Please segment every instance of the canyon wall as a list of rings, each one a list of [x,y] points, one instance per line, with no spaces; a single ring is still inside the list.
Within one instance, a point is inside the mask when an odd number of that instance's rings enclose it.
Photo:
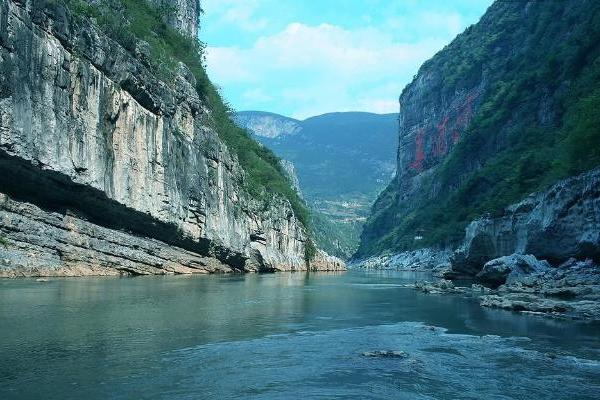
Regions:
[[[560,182],[545,191],[533,194],[522,201],[507,208],[502,216],[495,217],[489,216],[473,221],[467,228],[464,242],[452,257],[452,270],[462,275],[474,275],[480,272],[484,264],[493,259],[513,254],[534,254],[537,258],[550,261],[554,265],[558,265],[572,258],[583,260],[589,259],[600,262],[600,167],[587,173]]]
[[[557,182],[572,183],[568,178],[589,171],[600,164],[597,125],[600,121],[598,77],[600,5],[596,2],[584,0],[571,3],[532,0],[515,2],[495,1],[478,23],[470,27],[431,59],[423,64],[415,78],[404,90],[400,98],[399,141],[396,177],[377,199],[363,233],[360,247],[354,257],[355,262],[379,255],[390,255],[422,249],[436,250],[447,255],[462,245],[469,222],[487,215],[501,218],[506,207],[519,202],[532,193],[544,191]],[[580,220],[568,222],[572,226],[586,226],[587,221],[582,215]]]
[[[306,231],[294,214],[288,201],[276,196],[262,200],[250,196],[244,188],[245,172],[211,126],[211,113],[194,88],[194,76],[180,63],[174,80],[166,82],[154,77],[145,64],[143,46],[134,55],[109,38],[93,24],[72,18],[67,8],[57,2],[8,0],[0,5],[0,188],[3,200],[0,209],[0,233],[7,245],[0,249],[0,258],[10,261],[0,267],[0,275],[25,274],[34,266],[37,275],[58,270],[57,263],[63,262],[73,271],[113,268],[117,271],[161,273],[225,270],[253,271],[304,270],[308,267],[305,259]],[[186,17],[175,25],[191,35],[196,33],[197,22],[189,22]],[[104,256],[81,254],[80,249],[93,238],[99,243],[88,250]],[[119,268],[130,247],[147,254],[133,257]],[[190,6],[181,15],[188,15],[199,4],[193,0],[180,2]],[[147,257],[152,258],[152,268],[132,266]],[[54,260],[47,265],[43,260],[46,256]]]

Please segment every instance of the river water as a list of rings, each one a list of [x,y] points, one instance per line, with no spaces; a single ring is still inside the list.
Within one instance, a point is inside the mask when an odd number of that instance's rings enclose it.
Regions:
[[[600,399],[600,324],[554,320],[542,317],[481,308],[476,300],[459,296],[427,295],[401,286],[428,276],[411,273],[378,273],[352,272],[341,274],[292,274],[171,277],[54,279],[44,283],[33,280],[0,280],[0,399],[418,399]],[[409,358],[364,358],[363,351],[394,350],[408,352]]]

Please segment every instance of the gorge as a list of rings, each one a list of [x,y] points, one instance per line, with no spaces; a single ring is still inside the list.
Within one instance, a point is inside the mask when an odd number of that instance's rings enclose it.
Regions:
[[[69,9],[57,1],[3,1],[0,12],[2,82],[0,151],[2,171],[2,235],[7,244],[2,250],[0,276],[186,273],[228,271],[306,270],[315,256],[318,268],[341,269],[344,265],[322,253],[309,251],[312,247],[306,225],[300,219],[301,203],[278,167],[261,148],[243,148],[244,155],[226,146],[223,137],[244,135],[222,121],[223,104],[193,57],[185,63],[174,59],[172,69],[151,62],[153,44],[118,31],[114,39],[94,24],[87,24],[70,9],[83,13],[104,12],[110,17],[114,11],[75,1]],[[164,25],[172,41],[193,50],[198,25],[188,15],[198,15],[197,1],[176,2],[170,22],[181,34]],[[258,170],[254,175],[269,174],[281,182],[278,196],[261,195],[267,188],[239,164],[241,158]],[[126,12],[154,15],[150,5],[123,3]],[[108,21],[107,31],[122,21]]]
[[[475,2],[341,2],[152,0],[0,0],[0,399],[431,399],[597,399],[600,388],[600,1],[490,0],[486,13],[420,67],[386,115],[369,112],[328,112],[309,118],[293,118],[267,111],[235,111],[206,70],[209,51],[226,55],[221,71],[257,85],[259,75],[244,75],[242,58],[275,42],[283,55],[252,59],[251,66],[267,65],[271,75],[293,60],[304,68],[321,57],[329,63],[338,55],[344,62],[333,75],[374,75],[377,61],[392,70],[435,41],[377,46],[405,29],[403,41],[445,21],[452,27]],[[206,44],[198,27],[209,23],[218,29],[231,29],[234,51],[220,43]],[[305,94],[281,87],[281,93],[250,92],[255,100],[292,98],[300,104]],[[381,87],[333,91],[333,97],[349,97],[397,88],[397,82],[383,82]],[[225,13],[200,17],[207,7],[220,7]],[[373,48],[343,48],[349,38]],[[389,11],[401,6],[407,15],[375,16]],[[280,33],[268,36],[265,26],[283,27]],[[335,48],[319,47],[330,34]],[[267,5],[271,19],[256,17]],[[244,37],[231,25],[243,25]],[[297,76],[300,87],[311,80]]]
[[[301,193],[311,210],[316,243],[331,254],[348,260],[357,249],[363,225],[377,196],[393,177],[397,142],[397,114],[380,114],[353,112],[330,113],[305,119],[301,121],[275,114],[251,112],[236,112],[236,122],[250,131],[257,140],[293,166]]]

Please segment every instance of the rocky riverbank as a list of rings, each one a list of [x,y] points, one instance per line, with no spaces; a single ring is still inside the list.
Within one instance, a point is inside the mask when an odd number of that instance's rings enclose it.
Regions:
[[[481,218],[472,222],[467,228],[463,242],[454,252],[429,248],[387,256],[374,257],[351,266],[372,269],[420,270],[431,271],[441,282],[417,285],[418,289],[432,293],[474,293],[480,297],[481,305],[516,311],[542,313],[550,315],[600,320],[600,268],[598,257],[600,249],[600,168],[587,173],[561,181],[545,191],[533,194],[524,200],[508,207],[501,216]],[[450,281],[463,279],[474,280],[476,288],[458,288]]]
[[[386,270],[409,271],[430,271],[436,268],[442,268],[440,267],[448,264],[453,251],[448,250],[441,250],[430,248],[426,248],[396,254],[376,256],[360,260],[355,260],[351,262],[349,266],[353,268],[371,270]]]
[[[488,262],[481,273],[475,278],[478,283],[474,283],[469,286],[462,286],[450,280],[444,279],[426,282],[419,282],[410,286],[425,293],[436,294],[457,294],[477,297],[481,306],[561,318],[600,320],[600,267],[590,260],[582,261],[571,259],[555,268],[545,261],[541,261],[530,255],[524,256],[520,255],[501,258]]]

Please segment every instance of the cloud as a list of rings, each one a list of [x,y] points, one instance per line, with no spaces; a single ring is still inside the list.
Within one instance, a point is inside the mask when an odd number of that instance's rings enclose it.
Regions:
[[[290,0],[203,0],[204,15],[201,36],[209,45],[206,55],[209,75],[213,81],[221,87],[224,95],[238,110],[259,109],[302,118],[331,111],[349,111],[398,112],[398,95],[417,72],[420,65],[448,43],[470,23],[475,22],[493,0],[404,0],[400,1],[378,0],[329,0],[321,2]]]
[[[271,95],[267,94],[265,90],[261,88],[257,88],[255,89],[251,89],[246,91],[242,94],[242,98],[246,101],[253,103],[264,103],[272,101],[273,97]]]
[[[395,112],[398,108],[397,97],[406,81],[416,72],[419,65],[445,44],[444,39],[428,38],[412,43],[401,43],[394,40],[393,36],[383,30],[373,27],[349,29],[326,23],[312,26],[295,22],[289,24],[282,30],[273,34],[259,37],[248,48],[228,47],[208,47],[207,52],[207,62],[211,78],[224,88],[226,95],[228,87],[238,86],[243,87],[243,102],[238,107],[251,108],[250,99],[263,100],[268,97],[280,100],[285,104],[295,108],[294,116],[308,116],[315,112],[361,110],[377,112]],[[273,93],[260,92],[263,96],[256,96],[258,87],[267,84]]]
[[[237,82],[241,76],[249,77],[253,74],[249,71],[260,72],[295,70],[302,70],[321,74],[328,74],[344,77],[368,76],[377,73],[390,73],[407,64],[413,65],[418,63],[443,44],[440,40],[425,40],[414,43],[396,43],[391,36],[375,28],[365,28],[354,30],[347,30],[340,27],[328,24],[309,26],[299,23],[291,23],[282,31],[273,35],[258,38],[253,47],[246,49],[227,47],[210,47],[207,52],[210,68],[225,83],[230,79]],[[237,72],[230,75],[232,61],[236,64],[235,68]],[[226,75],[218,71],[227,71]]]
[[[268,25],[269,21],[266,17],[256,17],[258,7],[262,4],[259,0],[204,0],[203,5],[203,9],[212,14],[212,18],[216,20],[221,24],[225,25],[230,24],[235,26],[240,29],[251,32],[262,30]]]

